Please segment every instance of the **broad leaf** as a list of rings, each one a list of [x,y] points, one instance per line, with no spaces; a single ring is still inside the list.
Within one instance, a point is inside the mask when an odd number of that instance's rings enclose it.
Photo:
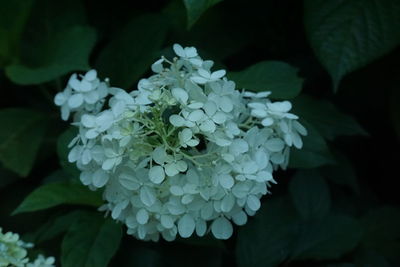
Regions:
[[[320,176],[317,171],[313,170],[305,170],[303,171],[299,171],[291,180],[289,185],[289,189],[294,205],[299,213],[303,219],[316,219],[325,217],[328,213],[330,209],[331,202],[331,198],[329,188],[323,177]]]
[[[5,167],[15,172],[21,176],[27,176],[32,168],[39,148],[44,136],[46,124],[46,122],[44,114],[28,109],[16,108],[0,109],[0,123],[1,127],[0,132],[0,160]]]
[[[187,11],[187,20],[188,28],[191,28],[193,25],[201,16],[206,10],[218,3],[222,1],[223,0],[183,0],[185,7]]]
[[[325,100],[319,99],[304,95],[301,95],[293,100],[293,113],[304,119],[313,125],[324,138],[331,140],[339,136],[348,135],[367,135],[366,131],[364,130],[354,118],[341,112],[331,103]]]
[[[30,235],[30,237],[34,243],[44,242],[45,241],[50,240],[63,233],[67,231],[71,225],[85,214],[85,212],[81,210],[77,210],[71,212],[64,215],[58,216],[50,220],[36,231],[36,232]]]
[[[293,248],[291,256],[291,260],[296,260],[311,259],[316,260],[337,259],[354,249],[362,238],[362,229],[359,223],[354,219],[350,217],[339,215],[331,215],[319,220],[313,220],[302,223],[299,227],[299,234],[296,243]]]
[[[24,85],[31,84],[38,84],[52,80],[60,76],[76,70],[87,70],[90,68],[88,62],[90,53],[96,41],[96,34],[93,28],[81,26],[75,26],[77,27],[70,28],[58,33],[50,43],[52,50],[51,61],[37,67],[32,67],[20,64],[12,65],[6,68],[6,74],[13,82]]]
[[[360,192],[359,184],[358,183],[356,173],[352,165],[350,160],[345,155],[336,153],[335,156],[336,162],[332,165],[324,166],[320,168],[320,173],[326,178],[330,181],[336,184],[346,186],[352,189],[354,193],[359,194]]]
[[[328,71],[333,79],[334,89],[336,90],[342,77],[348,73],[362,67],[372,61],[387,53],[394,48],[400,43],[400,1],[394,0],[305,0],[305,7],[304,21],[307,34],[312,47],[316,55],[320,61]]]
[[[302,78],[298,76],[298,70],[290,65],[286,63],[278,61],[263,61],[251,66],[246,69],[239,72],[234,72],[228,73],[229,78],[233,80],[236,84],[238,89],[243,89],[256,92],[263,91],[272,91],[271,97],[275,99],[288,99],[293,98],[299,94],[302,88],[303,80]]]
[[[308,132],[307,136],[302,137],[304,145],[303,145],[302,149],[291,149],[289,163],[289,167],[294,168],[314,168],[329,164],[333,164],[335,162],[325,140],[315,128],[310,124],[302,120],[301,122],[306,128]]]
[[[0,67],[5,64],[9,62],[17,54],[19,45],[20,38],[30,12],[33,0],[20,0],[18,1],[1,1],[0,10]]]
[[[290,253],[292,244],[296,236],[296,228],[294,222],[296,222],[296,213],[288,199],[269,199],[261,208],[254,218],[249,221],[246,225],[239,228],[236,251],[236,258],[239,267],[258,266],[277,266],[285,260]]]
[[[122,235],[121,226],[111,219],[106,219],[98,213],[94,214],[88,214],[73,223],[65,236],[62,243],[61,254],[61,263],[63,267],[90,267],[94,266],[99,267],[106,267],[111,259],[118,250]]]
[[[17,208],[13,213],[14,214],[25,212],[29,212],[41,210],[46,209],[57,206],[63,204],[70,204],[87,205],[97,207],[101,205],[102,201],[101,194],[98,192],[91,191],[86,187],[80,184],[60,182],[61,183],[54,183],[46,184],[38,188],[28,195],[24,200]]]
[[[109,77],[113,86],[128,88],[132,86],[149,68],[155,59],[160,48],[163,43],[167,28],[167,23],[161,16],[153,15],[144,15],[131,21],[120,31],[115,35],[107,46],[102,50],[96,63],[96,67],[101,77]]]

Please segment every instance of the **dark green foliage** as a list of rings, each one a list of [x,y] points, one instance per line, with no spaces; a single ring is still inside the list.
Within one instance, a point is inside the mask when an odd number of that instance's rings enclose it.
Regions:
[[[139,266],[210,266],[266,267],[271,266],[381,267],[400,266],[400,214],[397,182],[400,127],[400,0],[251,0],[165,0],[143,1],[67,0],[0,0],[0,133],[0,225],[3,229],[21,233],[25,240],[33,242],[48,255],[55,255],[58,267]],[[234,226],[234,236],[226,241],[216,240],[209,234],[202,238],[179,239],[173,242],[141,242],[126,234],[123,226],[97,210],[103,203],[101,190],[91,191],[80,183],[78,169],[68,161],[68,145],[77,132],[76,128],[60,120],[59,110],[53,104],[53,96],[64,88],[70,74],[96,68],[102,79],[109,77],[112,85],[129,90],[136,89],[137,82],[148,74],[153,61],[163,55],[171,59],[173,43],[196,47],[202,56],[215,61],[215,69],[224,69],[240,90],[244,88],[255,92],[269,90],[273,100],[290,100],[293,106],[292,112],[298,116],[309,133],[303,139],[303,149],[291,149],[289,170],[273,173],[277,184],[270,187],[271,193],[263,198],[261,208],[244,226]]]

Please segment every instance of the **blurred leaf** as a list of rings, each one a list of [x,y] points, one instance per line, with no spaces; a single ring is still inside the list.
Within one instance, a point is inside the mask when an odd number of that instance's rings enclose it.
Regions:
[[[252,220],[251,218],[246,225],[239,228],[236,250],[236,258],[239,267],[264,266],[277,266],[287,258],[291,251],[291,247],[296,235],[296,228],[293,223],[296,222],[296,212],[287,198],[280,198],[278,199],[270,199],[263,204],[260,210]]]
[[[188,28],[191,28],[193,25],[201,16],[206,10],[218,3],[222,1],[223,0],[183,0],[185,6],[187,11],[187,20]]]
[[[299,213],[303,219],[317,219],[325,217],[329,213],[331,202],[331,198],[329,188],[324,178],[319,175],[317,171],[313,170],[306,170],[300,171],[290,180],[289,189],[294,205]]]
[[[387,260],[381,255],[375,251],[371,250],[367,250],[363,249],[363,250],[358,251],[355,256],[355,260],[356,266],[369,267],[389,267],[391,266]]]
[[[371,211],[361,218],[361,223],[365,229],[363,238],[362,243],[366,248],[373,249],[381,253],[386,256],[398,256],[398,250],[400,247],[400,226],[400,209],[395,207],[387,206],[382,206],[384,207],[379,207]]]
[[[78,128],[74,127],[70,127],[60,135],[57,141],[57,153],[59,158],[60,164],[65,171],[74,178],[78,178],[80,174],[80,172],[77,168],[75,164],[68,161],[68,155],[70,150],[68,147],[69,143],[71,142],[73,138],[77,136],[78,132]]]
[[[293,113],[311,123],[325,139],[332,140],[339,136],[346,135],[367,135],[366,131],[364,130],[354,118],[341,112],[331,103],[323,99],[318,99],[305,95],[301,95],[293,100]]]
[[[387,53],[398,45],[400,40],[400,1],[396,0],[382,0],[378,1],[374,0],[307,0],[305,3],[305,12],[304,17],[306,30],[309,40],[314,51],[320,61],[329,72],[333,80],[334,89],[337,90],[340,81],[344,75],[361,67]]]
[[[19,177],[14,173],[0,166],[0,189],[14,182],[19,180],[20,177]]]
[[[0,68],[11,60],[13,56],[15,56],[18,51],[19,43],[23,29],[29,15],[33,0],[29,0],[9,1],[5,0],[0,2]]]
[[[52,183],[44,185],[39,187],[27,196],[24,200],[17,208],[13,213],[14,214],[25,212],[29,212],[46,209],[63,204],[68,204],[87,205],[96,207],[100,206],[103,202],[101,196],[99,192],[90,191],[86,186],[79,184],[61,182],[59,183]]]
[[[119,32],[114,36],[110,42],[101,52],[96,63],[96,67],[101,77],[109,77],[112,85],[124,88],[129,88],[149,69],[151,64],[157,56],[157,52],[161,49],[166,34],[168,22],[160,15],[144,15],[138,18],[135,18],[131,21]]]
[[[303,145],[302,149],[291,149],[289,163],[289,167],[294,168],[314,168],[329,164],[333,164],[335,162],[325,140],[316,129],[312,125],[308,123],[301,119],[301,123],[304,125],[308,132],[307,136],[302,137],[304,145]]]
[[[357,266],[351,263],[340,263],[336,264],[322,265],[325,267],[355,267]]]
[[[316,260],[337,259],[349,252],[357,246],[362,236],[362,232],[360,224],[354,219],[350,217],[341,215],[330,215],[320,220],[310,220],[301,224],[299,230],[299,235],[293,248],[291,256],[291,260],[298,260],[311,259]]]
[[[256,92],[265,91],[272,91],[271,98],[276,99],[288,99],[293,98],[299,94],[302,88],[303,79],[298,76],[298,70],[290,65],[286,63],[278,61],[263,61],[251,66],[246,69],[239,72],[234,72],[228,73],[229,78],[235,82],[238,88]]]
[[[331,165],[324,166],[320,168],[320,171],[323,176],[332,182],[336,184],[346,186],[352,189],[354,193],[359,194],[360,190],[355,171],[352,165],[350,160],[343,154],[335,154],[335,158],[336,162],[335,164]]]
[[[80,210],[76,210],[71,212],[64,215],[58,216],[50,220],[36,231],[36,232],[31,235],[32,241],[35,243],[43,242],[54,238],[62,233],[67,231],[70,226],[77,220],[82,217],[86,213]]]
[[[39,148],[44,136],[46,126],[45,115],[34,110],[19,108],[9,108],[0,110],[0,123],[1,127],[0,134],[0,161],[5,165],[3,166],[24,177],[28,175],[33,165]]]
[[[90,68],[88,62],[90,53],[96,41],[96,34],[93,28],[85,26],[77,26],[60,32],[52,39],[50,44],[51,50],[46,53],[51,53],[51,62],[45,64],[39,67],[31,67],[20,64],[11,65],[6,68],[6,75],[14,82],[23,85],[34,84],[38,84],[52,80],[60,76],[76,70],[87,70]]]
[[[97,213],[89,213],[85,216],[83,216],[72,224],[64,238],[61,250],[62,250],[61,263],[63,267],[106,267],[118,249],[122,236],[121,226],[111,219],[110,218],[106,219]]]

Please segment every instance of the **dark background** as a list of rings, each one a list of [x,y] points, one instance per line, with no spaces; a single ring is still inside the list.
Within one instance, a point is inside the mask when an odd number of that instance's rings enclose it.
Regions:
[[[356,176],[357,194],[349,187],[329,181],[332,209],[360,220],[372,210],[388,206],[399,207],[400,201],[398,190],[400,119],[400,50],[398,46],[344,77],[335,94],[330,76],[314,53],[306,34],[303,21],[303,1],[289,0],[243,1],[225,0],[206,11],[191,29],[187,29],[185,6],[181,1],[77,1],[71,1],[83,4],[85,19],[74,13],[74,4],[66,4],[69,8],[60,8],[65,1],[37,1],[33,5],[32,12],[17,47],[20,62],[36,67],[35,57],[42,57],[35,52],[40,50],[40,39],[48,34],[52,39],[52,26],[55,14],[65,13],[74,20],[84,20],[83,24],[93,27],[97,33],[97,41],[90,55],[89,66],[95,66],[101,52],[129,22],[143,14],[152,13],[162,18],[168,29],[160,44],[161,49],[152,59],[162,53],[171,53],[170,48],[174,43],[195,46],[203,57],[212,59],[229,71],[239,71],[260,61],[269,60],[284,61],[299,69],[299,75],[304,78],[302,93],[330,101],[343,113],[353,117],[369,135],[342,136],[328,142],[331,152],[345,155],[347,164],[351,166]],[[70,72],[53,80],[35,85],[17,85],[0,68],[1,108],[18,107],[29,107],[48,114],[48,124],[45,138],[41,146],[33,168],[29,175],[23,178],[4,168],[0,167],[0,227],[24,234],[29,239],[31,233],[55,216],[76,209],[76,206],[63,206],[44,211],[13,216],[9,216],[27,194],[43,183],[43,179],[60,168],[56,147],[58,137],[69,125],[59,120],[59,111],[50,101],[59,88],[65,85]],[[182,240],[171,243],[162,242],[154,243],[138,241],[125,234],[119,250],[109,266],[235,266],[238,261],[240,266],[246,266],[240,258],[240,253],[247,253],[238,249],[238,228],[253,227],[250,223],[246,226],[236,227],[234,237],[224,242],[215,242],[211,238],[205,240]],[[376,266],[399,266],[400,245],[399,240],[400,232],[398,228],[392,232],[390,227],[381,227],[382,235],[394,237],[391,253],[373,247],[381,263],[363,256],[365,246],[361,243],[337,258],[319,260],[311,258],[280,262],[281,266],[328,266],[332,264],[350,264],[334,266]],[[289,181],[297,171],[290,168],[287,172],[279,171],[275,176],[278,183],[271,188],[272,195],[264,197],[263,204],[268,207],[269,200],[287,196]],[[62,235],[38,245],[48,254],[59,258]],[[384,222],[399,222],[398,213],[383,219]],[[269,253],[269,249],[262,242],[258,244],[260,253]],[[48,33],[41,23],[47,20],[50,24]],[[46,17],[39,15],[44,7],[48,9]],[[14,60],[10,57],[3,61],[5,66]],[[131,41],[139,41],[143,36],[135,36]],[[340,170],[345,168],[339,163],[335,168]],[[257,266],[270,266],[260,261]],[[149,70],[140,76],[150,75]],[[133,84],[127,90],[136,88]]]

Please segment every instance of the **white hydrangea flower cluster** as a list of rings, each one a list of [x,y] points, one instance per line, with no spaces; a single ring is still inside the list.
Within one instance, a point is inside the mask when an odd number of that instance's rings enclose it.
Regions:
[[[32,248],[33,244],[24,242],[19,239],[19,235],[11,232],[3,233],[0,227],[0,267],[14,266],[19,267],[54,267],[55,260],[54,257],[50,257],[46,258],[42,255],[40,255],[33,261],[31,263],[27,257],[27,249]]]
[[[291,105],[289,101],[273,102],[268,99],[269,92],[254,93],[235,90],[235,83],[225,78],[225,70],[212,71],[213,62],[201,59],[194,47],[182,47],[176,44],[172,47],[178,56],[171,61],[163,57],[151,66],[155,74],[139,82],[138,89],[129,93],[122,89],[106,87],[110,97],[107,108],[100,111],[81,105],[72,105],[79,115],[73,124],[79,127],[79,134],[70,144],[69,162],[74,162],[81,171],[81,182],[93,189],[104,189],[103,197],[106,202],[99,210],[110,211],[112,218],[125,223],[128,233],[140,239],[157,241],[161,235],[165,240],[172,241],[178,236],[185,238],[195,233],[200,237],[211,231],[217,239],[228,239],[233,233],[232,222],[237,225],[245,225],[248,217],[254,215],[260,207],[260,198],[269,192],[267,187],[274,182],[273,173],[278,167],[287,168],[290,147],[302,148],[301,135],[307,135],[306,129],[297,121],[298,117],[290,113]],[[82,82],[94,76],[91,70],[83,77]],[[70,103],[71,97],[63,102],[56,96],[56,103]],[[70,82],[66,91],[76,88]],[[103,105],[103,95],[99,99]]]

